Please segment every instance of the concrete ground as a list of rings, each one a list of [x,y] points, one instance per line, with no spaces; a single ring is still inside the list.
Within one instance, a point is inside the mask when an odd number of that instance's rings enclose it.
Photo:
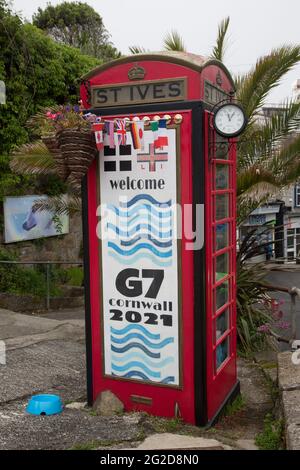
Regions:
[[[16,314],[10,311],[0,309],[0,340],[5,342],[7,349],[7,364],[0,366],[0,450],[23,449],[121,449],[142,446],[157,448],[157,442],[162,441],[156,434],[164,434],[164,445],[178,446],[178,442],[188,447],[188,436],[198,439],[199,448],[242,449],[255,449],[254,440],[257,433],[261,432],[265,415],[272,407],[271,393],[260,369],[255,365],[243,360],[239,360],[239,374],[243,399],[237,409],[229,409],[226,416],[212,429],[206,430],[183,424],[175,420],[166,420],[139,414],[127,414],[110,418],[98,417],[89,409],[84,407],[86,394],[84,324],[84,311],[73,311],[53,312],[40,316]],[[59,393],[67,406],[62,414],[50,417],[32,416],[24,412],[30,395],[38,393]],[[173,444],[169,443],[170,435],[174,437]]]

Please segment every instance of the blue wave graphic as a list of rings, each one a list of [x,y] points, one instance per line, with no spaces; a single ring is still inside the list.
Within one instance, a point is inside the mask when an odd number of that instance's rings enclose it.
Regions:
[[[143,373],[139,371],[131,371],[123,375],[119,375],[114,373],[111,375],[123,378],[132,378],[136,377],[140,378],[145,381],[150,381],[152,380]],[[170,376],[168,377],[167,377],[158,383],[164,384],[168,384],[176,381],[174,376]]]
[[[175,342],[173,337],[167,338],[162,341],[159,343],[153,343],[139,333],[131,333],[126,336],[122,338],[117,338],[113,336],[111,336],[111,341],[116,344],[124,344],[124,343],[133,339],[137,339],[141,340],[144,344],[150,348],[157,349],[161,349],[167,345]]]
[[[145,211],[145,210],[149,212],[150,213],[146,215],[153,215],[161,219],[162,218],[168,218],[172,217],[172,210],[169,210],[165,212],[162,211],[163,207],[161,210],[157,210],[153,205],[146,204],[142,204],[138,206],[137,206],[130,210],[124,211],[117,207],[112,205],[107,205],[107,209],[112,211],[118,216],[122,218],[130,218],[134,215],[138,214],[139,215],[143,215],[139,212],[141,211]]]
[[[150,259],[152,263],[160,267],[168,267],[172,266],[173,259],[166,261],[162,261],[156,258],[155,257],[155,256],[150,253],[140,253],[134,257],[130,259],[125,259],[120,256],[114,252],[108,252],[108,253],[110,257],[114,258],[118,263],[128,266],[134,264],[141,259]]]
[[[137,233],[141,232],[143,230],[147,230],[150,234],[154,234],[157,238],[171,238],[172,236],[172,230],[164,232],[158,230],[154,227],[153,227],[149,224],[143,223],[139,224],[131,229],[126,231],[120,229],[115,225],[111,223],[107,223],[107,228],[112,230],[118,235],[126,238],[131,237]]]
[[[128,333],[129,331],[136,330],[140,331],[150,338],[151,339],[155,340],[159,340],[160,338],[160,334],[153,334],[149,332],[146,328],[141,325],[135,324],[137,325],[129,325],[122,329],[123,330],[118,330],[112,327],[111,328],[111,333],[113,333],[115,335],[124,335]]]
[[[159,359],[161,358],[161,354],[159,353],[155,353],[151,351],[150,351],[143,345],[139,343],[131,343],[121,348],[116,347],[113,345],[111,345],[111,350],[116,353],[121,354],[122,354],[133,348],[137,348],[142,350],[146,354],[150,357]]]
[[[154,204],[159,207],[164,207],[171,206],[172,202],[171,200],[168,201],[163,203],[156,200],[156,199],[149,195],[145,194],[141,194],[134,197],[134,198],[127,202],[120,202],[120,207],[124,208],[128,208],[132,207],[135,203],[141,200],[146,200],[153,204]]]
[[[161,378],[161,373],[159,372],[153,371],[151,370],[146,366],[142,363],[137,361],[133,361],[123,366],[118,366],[114,364],[112,364],[112,370],[116,372],[125,372],[129,370],[130,369],[140,368],[149,376],[155,378]]]
[[[119,375],[114,373],[111,375],[123,378],[132,378],[137,377],[145,381],[151,381],[151,378],[150,378],[146,375],[143,373],[139,371],[131,371],[123,375]]]
[[[172,250],[170,250],[166,252],[161,252],[151,245],[147,243],[141,243],[133,248],[127,251],[122,249],[114,243],[112,242],[108,242],[108,247],[113,249],[114,250],[119,254],[123,256],[130,256],[135,254],[142,249],[146,249],[150,251],[156,256],[160,257],[161,258],[168,258],[172,257]]]
[[[174,376],[170,376],[161,381],[162,384],[168,384],[174,382],[175,382],[175,378]]]
[[[142,223],[150,225],[155,228],[158,229],[162,228],[166,228],[170,230],[172,227],[173,223],[172,219],[169,221],[163,221],[163,219],[157,220],[159,219],[154,219],[150,216],[144,215],[136,215],[132,220],[128,219],[119,219],[117,225],[122,228],[129,229],[130,229],[133,224],[137,223],[141,224]]]
[[[131,246],[143,239],[146,239],[150,241],[155,245],[159,247],[164,248],[172,247],[172,240],[164,242],[159,241],[150,235],[149,235],[145,234],[147,235],[138,236],[132,239],[127,241],[123,240],[121,240],[121,246]]]
[[[174,363],[174,359],[173,357],[169,357],[159,362],[155,362],[151,361],[148,357],[141,353],[135,352],[130,352],[132,353],[127,353],[127,354],[120,357],[113,355],[112,356],[112,360],[117,363],[125,363],[132,360],[139,359],[153,369],[158,368],[162,368],[170,364]]]

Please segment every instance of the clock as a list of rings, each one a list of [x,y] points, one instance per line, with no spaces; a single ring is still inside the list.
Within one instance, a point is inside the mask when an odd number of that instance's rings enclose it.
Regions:
[[[241,134],[245,128],[247,123],[247,119],[243,109],[241,106],[235,103],[227,103],[220,106],[215,112],[213,120],[213,124],[215,129],[218,134],[224,137],[235,137]]]

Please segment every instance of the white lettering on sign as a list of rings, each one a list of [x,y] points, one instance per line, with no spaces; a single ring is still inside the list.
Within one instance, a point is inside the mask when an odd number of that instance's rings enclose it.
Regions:
[[[101,220],[101,233],[109,233],[109,237],[102,238],[101,243],[103,322],[105,375],[171,386],[180,386],[179,357],[179,314],[178,291],[177,224],[176,129],[167,129],[168,146],[163,149],[154,149],[152,131],[144,131],[144,150],[134,150],[131,135],[127,132],[127,146],[121,149],[117,145],[114,151],[104,149],[100,155],[100,193],[101,205],[106,207],[106,215]]]

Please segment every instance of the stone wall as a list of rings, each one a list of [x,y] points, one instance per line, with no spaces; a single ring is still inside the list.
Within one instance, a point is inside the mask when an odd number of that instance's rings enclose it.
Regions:
[[[2,233],[0,235],[0,248],[5,249],[14,253],[17,255],[19,261],[46,261],[77,262],[82,260],[82,229],[81,214],[77,214],[70,217],[70,234],[30,241],[13,243],[9,244],[4,244],[4,237]]]

